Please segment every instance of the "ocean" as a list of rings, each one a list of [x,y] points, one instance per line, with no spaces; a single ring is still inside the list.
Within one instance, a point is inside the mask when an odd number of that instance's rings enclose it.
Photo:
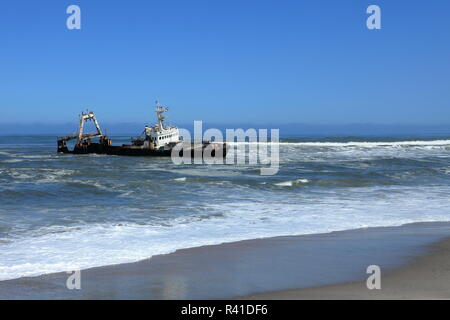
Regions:
[[[168,158],[125,157],[100,155],[64,155],[56,153],[56,136],[37,136],[0,136],[0,280],[138,261],[160,254],[166,254],[179,249],[250,239],[291,235],[313,234],[372,227],[395,226],[417,222],[450,221],[450,138],[445,137],[421,139],[414,137],[319,137],[286,138],[280,140],[280,170],[275,176],[262,176],[256,165],[176,165]],[[112,137],[116,144],[129,142],[129,136]]]

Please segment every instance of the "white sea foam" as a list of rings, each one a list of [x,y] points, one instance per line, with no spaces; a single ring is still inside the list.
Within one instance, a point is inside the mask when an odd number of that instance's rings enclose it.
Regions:
[[[29,154],[26,155],[21,157],[21,158],[28,159],[46,159],[51,158],[54,156],[52,155],[45,154],[41,155],[27,155]]]
[[[18,163],[24,161],[21,159],[10,159],[6,160],[3,160],[4,163]]]
[[[9,170],[9,174],[12,178],[17,179],[16,183],[23,183],[23,180],[28,180],[27,183],[42,184],[48,183],[63,182],[60,180],[64,177],[69,176],[76,172],[76,170],[64,169],[55,169],[33,168],[21,168],[17,169],[13,169]]]
[[[173,181],[177,181],[182,182],[186,181],[187,178],[185,177],[179,177],[181,178],[177,178],[173,179]]]
[[[133,190],[129,191],[123,193],[118,196],[119,197],[127,197],[131,196],[134,192]]]
[[[337,195],[334,189],[312,200],[307,197],[283,199],[277,195],[270,198],[231,201],[225,204],[201,203],[213,215],[209,218],[187,216],[166,220],[162,225],[144,225],[127,222],[113,224],[109,223],[71,227],[61,227],[55,232],[44,229],[22,238],[15,238],[9,243],[0,244],[0,280],[9,279],[27,276],[136,261],[156,255],[169,253],[179,249],[241,240],[275,236],[320,233],[366,227],[402,225],[406,223],[430,221],[450,221],[450,199],[443,196],[450,193],[449,187],[424,187],[420,190],[413,187],[392,187],[389,193],[385,188],[351,189],[352,198]]]
[[[309,182],[309,180],[307,179],[295,179],[297,180],[292,180],[276,183],[273,185],[284,187],[291,187],[296,185],[305,184]]]
[[[16,179],[26,180],[25,179],[30,181],[36,176],[26,171],[28,173],[17,171],[13,171],[9,175]]]
[[[277,144],[285,146],[323,147],[361,147],[365,148],[384,147],[425,147],[446,146],[450,147],[450,140],[419,140],[415,141],[406,141],[384,142],[381,141],[377,142],[277,142],[226,142],[231,145],[252,144]]]

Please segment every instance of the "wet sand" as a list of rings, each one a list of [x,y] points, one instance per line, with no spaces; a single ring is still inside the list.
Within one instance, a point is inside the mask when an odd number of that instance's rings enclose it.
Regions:
[[[426,255],[419,257],[407,265],[394,270],[390,270],[381,276],[381,287],[379,290],[375,289],[368,289],[365,281],[350,282],[336,285],[331,285],[309,288],[277,291],[251,295],[239,298],[244,299],[269,299],[288,300],[311,299],[450,299],[450,238],[432,245],[429,251]]]
[[[58,273],[34,277],[0,281],[0,299],[216,299],[241,297],[251,299],[323,299],[408,298],[450,298],[450,223],[423,223],[387,228],[372,228],[312,235],[280,237],[245,241],[180,250],[172,254],[156,256],[140,262],[81,270],[81,290],[70,290],[66,288],[67,273]],[[369,291],[366,287],[366,268],[370,265],[379,265],[382,271],[382,289]]]

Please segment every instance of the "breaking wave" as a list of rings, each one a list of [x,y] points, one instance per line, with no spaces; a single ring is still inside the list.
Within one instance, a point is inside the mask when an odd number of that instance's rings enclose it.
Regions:
[[[307,179],[295,179],[297,180],[292,180],[276,183],[273,185],[277,186],[286,187],[290,187],[294,186],[308,183],[310,181]]]
[[[282,146],[286,146],[325,147],[360,147],[364,148],[385,147],[435,147],[433,146],[442,147],[450,147],[450,140],[418,140],[414,141],[406,141],[384,142],[381,141],[377,142],[373,141],[335,142],[269,142],[226,142],[232,145],[237,145],[264,144],[278,144]]]
[[[379,199],[376,195],[382,189],[372,188],[370,198],[363,195],[353,199],[347,199],[329,194],[306,203],[304,201],[294,202],[275,198],[264,201],[239,201],[226,204],[204,203],[211,215],[201,216],[180,217],[150,224],[139,224],[127,222],[84,225],[61,227],[51,230],[47,227],[34,231],[32,235],[10,240],[8,243],[0,245],[0,280],[71,270],[138,261],[159,254],[168,254],[178,249],[250,239],[278,236],[319,233],[369,227],[401,225],[407,223],[429,221],[450,221],[448,210],[450,203],[448,199],[444,199],[439,195],[450,192],[450,189],[428,188],[420,191],[409,188],[392,188],[392,194]]]

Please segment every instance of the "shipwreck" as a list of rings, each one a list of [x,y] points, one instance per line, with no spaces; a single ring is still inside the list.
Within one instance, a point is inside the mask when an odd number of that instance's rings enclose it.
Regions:
[[[178,156],[183,156],[183,153],[189,152],[192,157],[199,155],[211,157],[225,157],[227,152],[227,147],[226,143],[205,141],[198,142],[190,141],[183,141],[176,126],[166,126],[164,122],[165,117],[164,113],[168,112],[168,108],[163,106],[156,102],[156,106],[157,124],[152,126],[145,126],[144,130],[140,136],[131,139],[131,144],[113,145],[112,139],[103,133],[93,111],[82,112],[80,116],[78,133],[64,136],[57,138],[57,152],[65,154],[99,154],[129,156],[171,156],[173,149],[177,147]],[[89,121],[93,122],[96,130],[94,133],[84,133],[84,124]],[[72,150],[69,151],[68,142],[75,139],[75,144]]]

